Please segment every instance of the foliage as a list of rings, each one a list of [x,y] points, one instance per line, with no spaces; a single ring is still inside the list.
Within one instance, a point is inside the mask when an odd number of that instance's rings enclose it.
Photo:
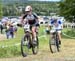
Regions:
[[[74,32],[75,29],[69,28],[64,28],[63,32],[62,30],[63,34],[62,32],[62,38],[70,39],[68,38],[72,39],[75,39],[75,30]]]
[[[9,15],[13,16],[17,16],[18,14],[18,16],[22,14],[23,12],[24,14],[24,10],[27,5],[31,5],[33,8],[34,13],[35,12],[39,15],[48,15],[46,16],[50,15],[51,12],[53,12],[57,13],[59,9],[57,4],[59,3],[55,2],[38,2],[32,1],[34,2],[26,2],[22,3],[18,2],[6,4],[3,5],[3,15],[5,16],[9,16]]]
[[[75,0],[65,0],[61,2],[60,3],[60,7],[59,5],[60,9],[60,15],[64,16],[67,20],[71,22],[75,22]]]
[[[2,10],[2,5],[1,0],[0,1],[0,18],[1,18],[3,13]]]
[[[75,29],[70,29],[72,30],[69,30],[65,33],[68,35],[72,37],[75,37],[75,30],[74,32]]]

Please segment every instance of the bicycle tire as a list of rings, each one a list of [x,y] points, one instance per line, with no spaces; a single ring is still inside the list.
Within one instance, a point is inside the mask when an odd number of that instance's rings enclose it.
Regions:
[[[29,51],[25,51],[23,50],[25,49],[26,50],[25,48],[26,47],[27,49],[29,49],[28,46],[28,45],[24,45],[25,41],[26,41],[27,38],[27,44],[29,41],[31,39],[26,37],[28,36],[24,35],[21,41],[21,52],[23,57],[26,57],[28,53],[27,52]],[[25,47],[23,49],[23,45],[24,46],[25,46]]]
[[[39,47],[39,43],[38,36],[36,36],[37,40],[36,44],[37,42],[37,45],[31,44],[33,45],[32,50],[33,54],[37,54],[38,52]]]
[[[49,40],[49,48],[52,54],[53,53],[54,53],[53,45],[54,47],[55,45],[55,43],[51,43],[52,40]]]
[[[60,49],[59,51],[59,45],[58,40],[54,39],[54,40],[54,42],[53,43],[50,41],[53,41],[53,40],[50,40],[49,41],[49,46],[51,53],[55,53],[57,50],[59,53]]]

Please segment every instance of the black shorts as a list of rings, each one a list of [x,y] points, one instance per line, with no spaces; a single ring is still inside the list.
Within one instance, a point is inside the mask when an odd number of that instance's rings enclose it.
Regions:
[[[28,23],[31,25],[35,25],[36,24],[36,20],[28,20]]]
[[[36,20],[29,20],[28,22],[30,25],[30,31],[34,25],[35,27],[36,25]]]

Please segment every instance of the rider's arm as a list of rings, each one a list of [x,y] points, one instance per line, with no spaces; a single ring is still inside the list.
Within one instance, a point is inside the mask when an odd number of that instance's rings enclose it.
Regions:
[[[63,23],[61,26],[62,30],[63,28]]]
[[[40,19],[36,19],[37,23],[36,22],[36,26],[40,27],[39,20]]]
[[[33,13],[34,16],[36,21],[36,26],[40,26],[39,23],[39,19],[36,13]]]
[[[52,28],[53,23],[54,23],[52,19],[50,19],[49,25],[50,31]]]
[[[21,24],[24,24],[26,20],[26,16],[28,16],[24,14],[21,19]]]
[[[39,22],[38,17],[36,13],[33,13],[34,16],[36,21]]]
[[[59,23],[61,27],[62,30],[63,28],[63,23],[60,19],[59,22]]]
[[[23,23],[24,19],[24,13],[21,18],[21,25]]]

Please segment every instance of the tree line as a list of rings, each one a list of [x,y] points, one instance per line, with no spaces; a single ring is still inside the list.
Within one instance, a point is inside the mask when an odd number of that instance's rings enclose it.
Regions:
[[[27,5],[31,5],[33,7],[33,11],[37,13],[39,15],[47,15],[47,16],[51,14],[49,13],[56,13],[60,15],[60,16],[64,16],[67,20],[71,22],[75,22],[75,0],[61,0],[61,2],[36,2],[38,1],[34,2],[35,1],[31,2],[25,2],[19,3],[21,2],[16,2],[12,3],[12,2],[7,4],[3,4],[2,5],[1,0],[0,1],[0,17],[3,16],[18,16],[22,14],[23,12],[24,14],[24,10]]]
[[[59,8],[60,6],[60,15],[64,16],[67,20],[71,22],[75,22],[75,0],[62,0],[64,1],[60,2]]]
[[[59,8],[58,7],[58,3],[54,2],[26,2],[24,3],[16,2],[12,4],[11,3],[4,5],[2,5],[3,16],[18,16],[22,14],[23,12],[24,14],[24,10],[27,5],[31,5],[33,7],[33,11],[37,13],[39,15],[48,15],[46,16],[50,15],[51,12],[56,13],[58,13]]]

